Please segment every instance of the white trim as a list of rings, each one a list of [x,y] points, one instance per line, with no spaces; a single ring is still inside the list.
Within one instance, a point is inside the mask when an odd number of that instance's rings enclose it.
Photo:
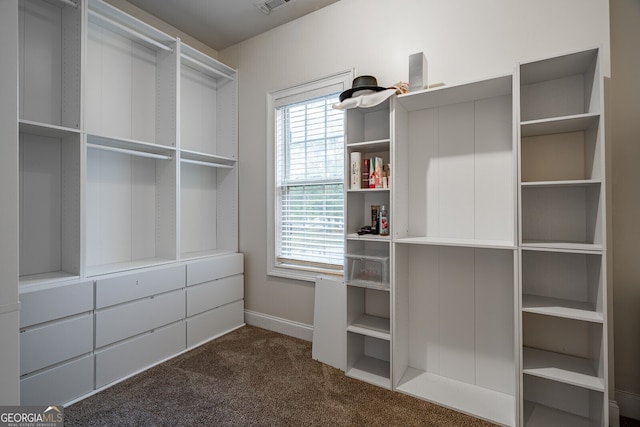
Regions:
[[[0,315],[17,311],[19,311],[21,306],[21,304],[19,301],[14,303],[4,305],[0,305]]]
[[[245,310],[245,323],[249,325],[258,327],[280,333],[286,335],[312,342],[313,338],[313,326],[261,313],[249,310]]]
[[[282,99],[295,97],[299,93],[311,90],[317,91],[324,87],[342,85],[342,90],[346,90],[353,78],[354,70],[351,69],[320,78],[312,81],[301,83],[289,88],[269,91],[266,95],[267,119],[266,127],[267,153],[266,157],[267,165],[266,189],[267,199],[266,225],[267,231],[267,275],[287,278],[310,282],[314,282],[319,273],[327,273],[323,271],[313,270],[306,271],[299,268],[290,268],[279,263],[276,258],[275,229],[276,225],[275,208],[276,204],[275,183],[275,175],[276,169],[275,160],[275,108]]]
[[[620,410],[620,415],[629,418],[640,420],[640,395],[620,390],[615,390],[615,397]]]
[[[612,427],[620,427],[620,409],[616,401],[614,400],[609,400],[609,426]]]

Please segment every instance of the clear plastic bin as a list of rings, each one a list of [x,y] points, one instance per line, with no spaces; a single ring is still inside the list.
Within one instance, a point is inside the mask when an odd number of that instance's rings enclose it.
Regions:
[[[387,290],[389,289],[389,258],[388,254],[373,252],[359,252],[351,254],[345,254],[346,264],[345,278],[348,285]]]

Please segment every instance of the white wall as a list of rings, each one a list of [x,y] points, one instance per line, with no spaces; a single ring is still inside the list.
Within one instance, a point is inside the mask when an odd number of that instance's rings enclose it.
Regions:
[[[0,211],[0,405],[19,405],[19,335],[18,270],[18,132],[17,122],[18,114],[17,63],[3,58],[18,58],[18,2],[11,0],[0,0],[0,58],[4,59],[0,63],[0,176],[2,180],[0,187],[1,206]]]
[[[429,61],[429,82],[457,83],[512,72],[517,61],[537,59],[584,48],[601,46],[604,50],[603,57],[608,58],[609,36],[608,2],[601,0],[526,1],[502,0],[458,0],[449,2],[440,0],[343,0],[281,27],[219,52],[221,61],[239,69],[240,250],[245,253],[245,303],[248,310],[307,324],[313,324],[313,286],[306,283],[267,277],[266,228],[265,213],[266,205],[266,92],[355,67],[356,74],[374,74],[383,87],[408,78],[408,55],[424,51]],[[608,63],[604,65],[608,75]]]
[[[640,131],[640,0],[611,0],[611,82],[612,116],[610,133],[612,137],[610,141],[613,155],[613,217],[613,290],[615,343],[615,375],[616,395],[622,414],[640,419],[640,251],[638,247],[640,234]]]

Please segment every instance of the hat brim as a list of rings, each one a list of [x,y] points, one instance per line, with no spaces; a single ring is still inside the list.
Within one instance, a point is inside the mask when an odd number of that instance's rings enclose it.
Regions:
[[[377,92],[381,91],[386,90],[386,88],[377,86],[360,86],[358,87],[352,88],[345,91],[340,94],[339,97],[340,102],[342,102],[346,99],[352,97],[354,93],[362,91],[372,91]]]

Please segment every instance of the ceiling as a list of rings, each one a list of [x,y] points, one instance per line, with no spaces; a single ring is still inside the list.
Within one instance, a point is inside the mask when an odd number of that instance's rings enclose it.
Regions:
[[[132,4],[202,42],[216,50],[220,50],[286,23],[338,1],[339,0],[291,0],[280,8],[272,10],[267,16],[254,4],[260,2],[264,4],[265,0],[127,0]]]

